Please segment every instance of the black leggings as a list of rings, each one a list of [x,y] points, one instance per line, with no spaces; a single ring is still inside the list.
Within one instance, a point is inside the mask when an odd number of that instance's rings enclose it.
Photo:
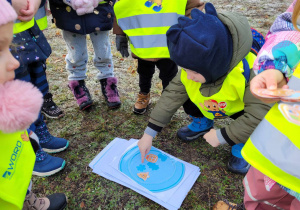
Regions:
[[[139,82],[140,92],[147,93],[149,93],[151,88],[151,83],[153,75],[155,72],[155,65],[160,70],[159,77],[162,81],[163,89],[165,89],[168,85],[171,80],[175,77],[178,71],[178,67],[177,66],[172,60],[168,59],[161,59],[156,62],[148,61],[138,58],[138,66],[137,71],[139,75]]]

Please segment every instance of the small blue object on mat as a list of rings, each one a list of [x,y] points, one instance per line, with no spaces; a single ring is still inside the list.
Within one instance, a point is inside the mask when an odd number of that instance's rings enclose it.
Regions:
[[[136,182],[150,191],[156,193],[165,191],[170,189],[176,186],[181,181],[184,176],[185,172],[185,168],[184,164],[176,160],[154,148],[152,148],[148,154],[147,154],[143,164],[141,162],[141,155],[138,146],[135,146],[124,154],[121,158],[119,164],[119,170],[126,175]],[[141,173],[147,174],[145,180],[137,175]]]

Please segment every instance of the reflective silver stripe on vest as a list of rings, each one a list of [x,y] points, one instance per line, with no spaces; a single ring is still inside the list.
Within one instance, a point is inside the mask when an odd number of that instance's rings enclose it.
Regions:
[[[160,13],[156,14],[145,14],[139,15],[123,18],[118,19],[118,24],[122,29],[123,31],[126,30],[141,28],[157,27],[170,26],[174,25],[174,24],[178,23],[178,17],[183,16],[176,13]]]
[[[289,81],[288,84],[289,88],[291,89],[300,91],[300,79],[294,76],[292,76]]]
[[[283,134],[265,119],[263,119],[259,125],[252,134],[251,138],[254,145],[262,154],[265,157],[269,160],[276,166],[287,173],[299,179],[300,179],[300,150]],[[261,135],[265,133],[267,135]]]
[[[161,47],[167,47],[167,42],[165,33],[160,35],[156,35],[138,36],[131,36],[129,37],[132,44],[133,44],[134,48],[144,48]]]
[[[36,20],[38,20],[46,16],[46,11],[44,6],[40,8],[39,8],[37,12],[34,17],[35,17]]]

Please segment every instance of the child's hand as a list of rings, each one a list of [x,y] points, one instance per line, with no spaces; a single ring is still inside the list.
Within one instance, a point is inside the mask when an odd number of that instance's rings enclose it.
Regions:
[[[221,144],[220,143],[217,136],[216,131],[215,129],[211,129],[209,132],[204,135],[204,138],[207,142],[208,143],[213,147],[217,147]]]
[[[139,151],[140,149],[142,163],[144,162],[144,158],[145,156],[150,150],[152,146],[152,141],[153,137],[145,133],[144,133],[143,137],[138,141]]]
[[[12,5],[15,11],[16,11],[19,17],[21,15],[21,12],[20,11],[24,9],[27,9],[28,7],[28,2],[25,0],[12,0]]]
[[[250,90],[254,96],[262,101],[262,102],[267,103],[274,103],[279,101],[281,99],[272,99],[264,98],[257,96],[254,92],[255,89],[264,89],[275,90],[278,88],[288,89],[287,83],[285,78],[283,74],[278,70],[273,69],[269,69],[269,70],[264,71],[253,78],[250,83]]]
[[[21,9],[20,11],[20,15],[18,17],[19,20],[26,22],[31,20],[34,16],[39,8],[40,4],[41,4],[41,0],[27,0],[28,4],[27,8],[25,9]]]

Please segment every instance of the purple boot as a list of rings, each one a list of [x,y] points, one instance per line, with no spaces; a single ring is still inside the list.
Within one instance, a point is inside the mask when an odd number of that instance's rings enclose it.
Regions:
[[[108,106],[112,109],[119,108],[121,104],[117,87],[117,78],[115,77],[108,77],[110,78],[102,79],[100,80],[102,92],[104,96]]]
[[[93,101],[90,94],[88,89],[85,85],[85,81],[83,80],[70,80],[68,85],[74,96],[77,101],[77,103],[79,106],[80,110],[84,110],[91,106],[93,103]]]

